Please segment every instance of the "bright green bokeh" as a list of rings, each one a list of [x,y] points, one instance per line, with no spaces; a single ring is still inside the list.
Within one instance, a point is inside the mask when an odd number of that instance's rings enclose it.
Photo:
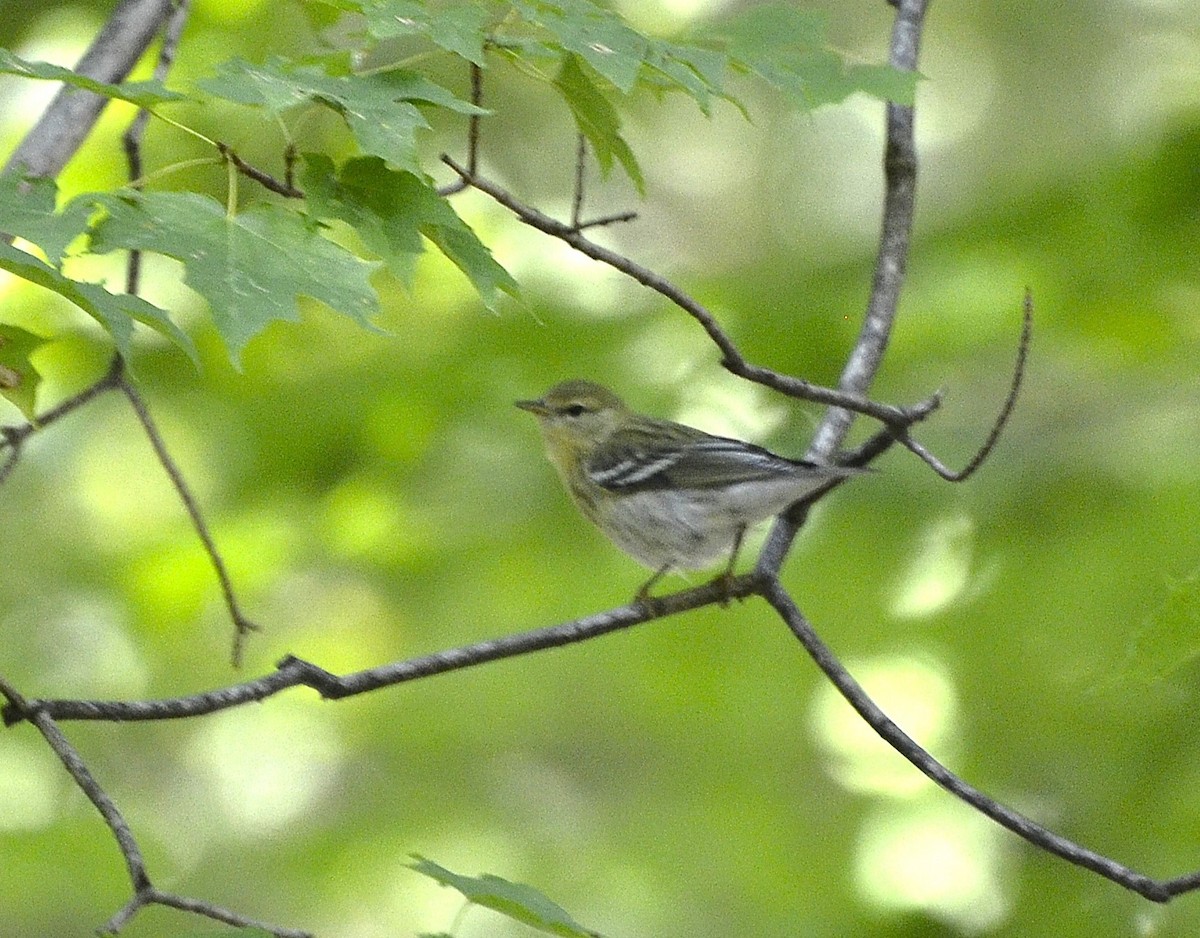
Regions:
[[[906,403],[945,387],[946,404],[919,437],[954,466],[970,457],[1004,396],[1025,285],[1033,287],[1038,313],[1027,388],[993,460],[965,486],[949,486],[899,452],[822,507],[796,548],[785,578],[816,627],[904,727],[971,782],[1078,841],[1159,877],[1200,868],[1200,760],[1194,740],[1200,555],[1200,259],[1200,13],[1194,3],[933,4],[921,62],[919,215],[901,316],[876,397]],[[306,691],[184,724],[63,726],[137,831],[157,882],[263,918],[341,938],[405,935],[450,928],[455,898],[405,868],[414,851],[456,870],[531,883],[610,938],[1196,935],[1200,896],[1159,907],[1030,848],[950,799],[862,732],[781,624],[755,602],[673,618],[600,640],[331,704]],[[645,575],[577,517],[543,458],[533,423],[510,404],[572,374],[605,379],[639,407],[800,454],[818,414],[732,380],[697,326],[654,294],[514,223],[504,211],[474,193],[455,206],[521,283],[526,299],[488,314],[448,262],[422,261],[410,294],[383,278],[382,336],[307,304],[303,325],[274,325],[248,346],[238,375],[202,326],[203,373],[149,336],[134,364],[150,403],[203,506],[259,633],[250,639],[244,676],[261,674],[288,651],[342,672],[572,618],[626,602]],[[864,100],[801,117],[747,87],[754,124],[724,105],[707,121],[682,100],[640,100],[627,123],[650,193],[638,222],[596,236],[671,277],[712,309],[752,360],[820,382],[835,381],[868,293],[878,223],[882,105]],[[0,671],[31,696],[130,697],[181,694],[233,682],[221,597],[183,514],[128,410],[113,398],[37,436],[0,496],[6,550],[0,586]],[[96,814],[25,726],[0,736],[0,933],[77,935],[102,923],[128,896],[122,865]],[[498,67],[490,77],[483,168],[535,205],[566,214],[574,143],[566,114],[527,80]],[[312,38],[298,7],[199,4],[178,61],[179,79],[197,77],[226,55],[297,54]],[[66,331],[45,353],[47,405],[102,371],[105,349],[64,309],[28,291],[4,293],[4,317]],[[68,63],[110,5],[82,5],[0,23],[0,43],[27,54],[61,33]],[[274,167],[282,145],[269,122],[182,108],[180,118]],[[837,45],[874,60],[891,30],[886,3],[827,4]],[[61,180],[68,191],[120,181],[119,121],[110,117]],[[159,124],[147,142],[155,166],[209,154]],[[126,929],[133,938],[202,930],[205,925],[155,909]],[[37,109],[0,107],[0,143],[10,151]],[[225,173],[214,166],[169,179],[224,200]],[[591,187],[592,212],[634,206],[627,182]],[[427,150],[461,153],[463,126],[444,119]],[[460,938],[510,934],[478,910],[464,917]],[[664,29],[697,6],[674,2],[638,15]],[[149,286],[196,308],[162,263]],[[17,103],[27,91],[5,77],[0,93]],[[466,77],[448,67],[441,79],[462,94]]]

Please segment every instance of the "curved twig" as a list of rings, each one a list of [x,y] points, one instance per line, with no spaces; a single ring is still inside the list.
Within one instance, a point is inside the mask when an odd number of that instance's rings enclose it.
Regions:
[[[235,626],[231,657],[234,667],[240,667],[246,635],[259,628],[244,615],[237,600],[226,566],[184,476],[168,450],[143,398],[121,365],[118,355],[113,366],[117,369],[116,383],[129,402],[151,444],[156,456],[180,497],[218,578],[228,611]],[[165,79],[173,63],[178,43],[190,9],[190,0],[177,0],[177,5],[166,27],[154,75],[161,80]],[[293,186],[295,150],[290,144],[285,153],[285,181],[281,183],[247,164],[223,144],[218,144],[221,154],[241,170],[264,185],[284,195],[298,196],[303,194]],[[137,114],[122,138],[132,186],[138,187],[142,173],[141,146],[149,113],[143,109]],[[127,256],[126,292],[135,295],[139,292],[141,251],[133,250]]]
[[[920,443],[912,437],[907,427],[899,435],[902,444],[921,459],[943,478],[952,482],[963,482],[977,471],[988,458],[1007,424],[1017,401],[1023,381],[1032,334],[1033,301],[1031,290],[1027,287],[1023,303],[1023,321],[1014,370],[1006,398],[985,441],[976,453],[960,471],[950,470]]]
[[[294,185],[292,178],[292,165],[294,156],[286,161],[286,175],[283,181],[245,161],[227,144],[218,141],[217,147],[221,157],[229,162],[241,173],[257,182],[268,190],[289,198],[305,198],[305,193]],[[288,153],[294,152],[289,148]]]
[[[467,149],[467,169],[472,176],[477,172],[481,121],[482,114],[472,113],[468,120]],[[472,62],[469,69],[471,85],[471,103],[477,107],[481,107],[483,92],[483,80],[482,67]],[[466,189],[468,184],[464,178],[460,177],[450,183],[437,188],[438,195],[445,197],[456,194]]]
[[[260,629],[242,611],[224,560],[213,538],[197,502],[182,472],[168,449],[142,396],[126,375],[122,373],[117,384],[129,402],[151,444],[157,458],[179,496],[217,576],[228,611],[235,627],[231,657],[233,667],[240,667],[246,637],[251,632]]]

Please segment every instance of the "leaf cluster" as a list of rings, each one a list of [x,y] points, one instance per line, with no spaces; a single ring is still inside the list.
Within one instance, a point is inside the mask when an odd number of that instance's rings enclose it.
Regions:
[[[489,113],[478,100],[467,101],[412,66],[425,60],[450,58],[477,72],[510,66],[539,79],[566,106],[604,174],[617,164],[641,191],[645,185],[636,157],[622,133],[621,112],[638,93],[687,95],[707,115],[717,99],[738,103],[729,84],[735,75],[753,75],[804,108],[834,102],[856,91],[903,100],[912,97],[911,79],[888,67],[851,64],[828,46],[821,16],[783,6],[759,6],[695,35],[670,39],[646,35],[594,0],[450,0],[313,0],[309,10],[319,22],[342,16],[357,26],[351,48],[321,50],[300,60],[275,56],[256,64],[234,56],[188,87],[168,89],[159,81],[107,84],[0,49],[0,70],[26,79],[55,81],[138,106],[183,132],[203,137],[166,114],[173,104],[195,102],[260,111],[281,128],[289,152],[302,151],[300,188],[292,184],[290,154],[287,181],[267,186],[288,198],[248,198],[238,190],[236,173],[248,167],[221,141],[205,140],[231,169],[226,205],[196,192],[147,191],[146,184],[172,170],[171,166],[115,191],[79,193],[62,204],[52,182],[25,178],[16,166],[0,177],[0,230],[37,248],[41,255],[0,243],[0,268],[56,293],[97,321],[123,357],[132,355],[136,322],[151,327],[195,359],[193,342],[172,311],[71,275],[71,259],[117,251],[155,252],[181,264],[183,281],[207,302],[210,320],[236,366],[246,345],[275,320],[297,321],[300,297],[312,298],[368,328],[380,307],[374,276],[381,266],[411,288],[417,260],[430,244],[463,272],[486,307],[495,308],[502,294],[517,296],[517,283],[437,187],[417,145],[433,110],[475,122]],[[2,334],[3,376],[0,393],[32,414],[38,341],[9,330]],[[301,117],[314,110],[330,112],[343,122],[354,146],[345,156],[308,151],[297,135]],[[391,53],[397,46],[416,45],[416,54],[397,61]]]

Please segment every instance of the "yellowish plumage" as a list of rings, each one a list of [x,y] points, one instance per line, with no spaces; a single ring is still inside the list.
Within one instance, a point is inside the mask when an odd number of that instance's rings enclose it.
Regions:
[[[730,570],[745,529],[778,513],[834,477],[849,475],[858,470],[787,459],[753,444],[708,434],[693,427],[632,412],[614,392],[594,382],[574,379],[556,385],[539,398],[515,402],[538,419],[549,458],[579,509],[625,552],[657,572],[638,594],[644,599],[650,586],[669,570],[702,570],[729,556]]]

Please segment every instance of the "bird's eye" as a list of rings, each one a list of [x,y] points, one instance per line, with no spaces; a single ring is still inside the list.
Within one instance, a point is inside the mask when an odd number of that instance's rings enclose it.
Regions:
[[[567,406],[563,409],[563,413],[570,417],[576,418],[581,416],[586,412],[587,408],[582,403],[574,403]]]

